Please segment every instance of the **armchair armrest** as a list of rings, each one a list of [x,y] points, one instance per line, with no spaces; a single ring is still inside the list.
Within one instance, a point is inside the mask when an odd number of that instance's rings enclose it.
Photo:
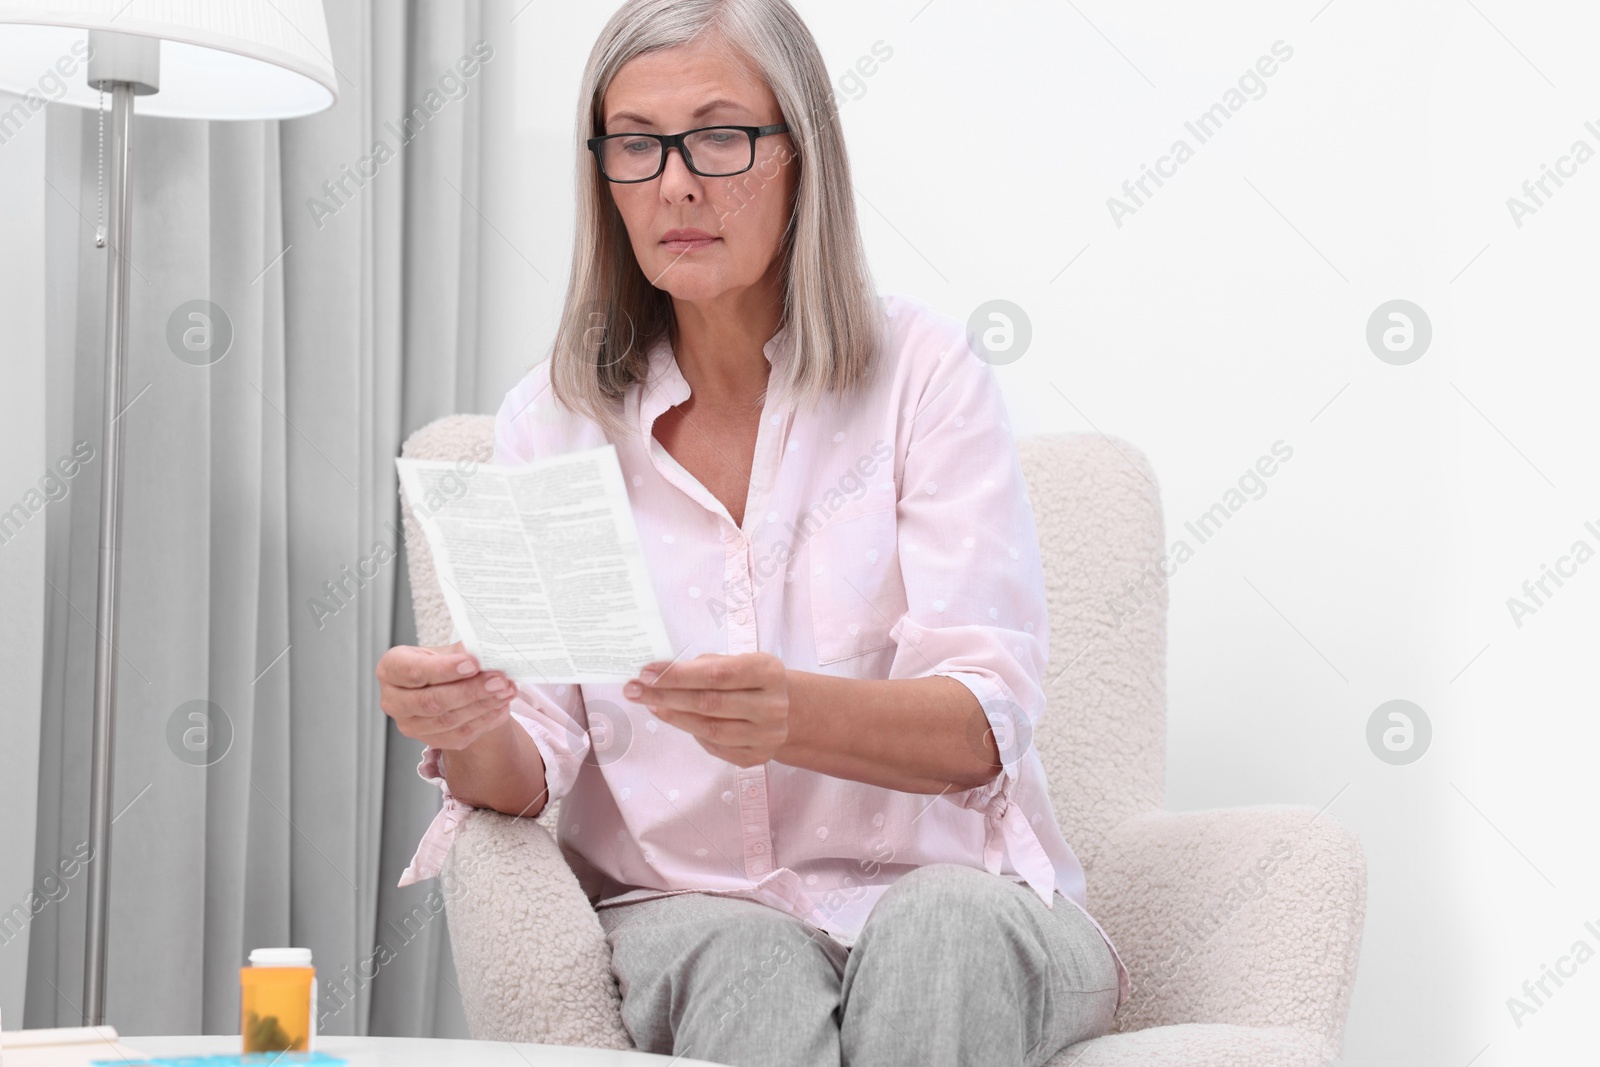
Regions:
[[[478,808],[461,823],[440,876],[460,992],[471,1034],[478,1039],[623,1049],[634,1048],[620,1017],[620,994],[610,968],[610,949],[595,913],[550,832],[537,821]]]
[[[1089,910],[1101,920],[1130,971],[1134,992],[1114,1025],[1118,1032],[1182,1023],[1227,1023],[1262,1028],[1289,1027],[1305,1036],[1321,1057],[1339,1055],[1364,923],[1366,864],[1358,838],[1331,817],[1304,806],[1260,806],[1240,809],[1150,813],[1128,819],[1111,832],[1089,879]]]

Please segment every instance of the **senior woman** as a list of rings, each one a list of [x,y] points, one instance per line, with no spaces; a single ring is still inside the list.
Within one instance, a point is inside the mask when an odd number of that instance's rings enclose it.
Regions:
[[[966,343],[962,324],[911,298],[875,293],[857,230],[847,157],[827,71],[811,34],[786,0],[630,0],[606,25],[589,60],[580,97],[577,241],[566,306],[552,353],[508,393],[495,421],[495,461],[512,464],[609,443],[617,448],[650,573],[676,654],[623,685],[556,685],[484,670],[459,646],[390,649],[378,667],[383,707],[404,735],[427,743],[419,773],[441,785],[445,805],[400,884],[437,874],[460,814],[473,806],[533,817],[560,798],[557,840],[605,929],[627,1029],[638,1048],[737,1065],[1043,1064],[1066,1045],[1107,1032],[1129,989],[1127,971],[1085,905],[1082,869],[1055,822],[1031,731],[1041,715],[1049,633],[1036,529],[997,380]]]

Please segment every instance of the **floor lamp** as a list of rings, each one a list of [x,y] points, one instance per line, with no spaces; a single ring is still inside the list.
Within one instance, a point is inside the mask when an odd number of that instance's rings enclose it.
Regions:
[[[322,1],[315,0],[0,0],[0,87],[22,95],[22,103],[0,108],[0,132],[8,137],[51,101],[102,110],[101,93],[112,98],[107,229],[95,244],[108,247],[98,593],[89,836],[93,851],[87,881],[83,1024],[104,1024],[116,664],[115,653],[120,523],[121,426],[115,421],[123,402],[123,372],[128,343],[131,154],[135,97],[141,114],[194,119],[282,119],[311,114],[334,106],[338,90]]]

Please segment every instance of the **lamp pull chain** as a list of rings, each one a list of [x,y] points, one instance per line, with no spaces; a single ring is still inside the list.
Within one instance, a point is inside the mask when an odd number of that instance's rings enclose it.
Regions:
[[[104,90],[102,85],[100,89],[98,110],[99,134],[97,191],[97,215],[95,248],[104,248],[106,244],[105,231],[103,221],[103,180],[104,158]]]

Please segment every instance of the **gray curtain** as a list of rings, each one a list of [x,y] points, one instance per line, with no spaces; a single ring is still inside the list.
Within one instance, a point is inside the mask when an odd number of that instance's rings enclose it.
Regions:
[[[342,99],[329,113],[285,122],[215,123],[136,118],[134,139],[131,342],[126,382],[123,527],[107,1016],[125,1034],[238,1032],[238,969],[251,947],[293,944],[313,949],[328,1034],[466,1035],[436,882],[401,890],[393,886],[437,804],[437,793],[414,774],[420,746],[396,734],[378,707],[373,667],[385,648],[414,640],[392,460],[406,435],[438,416],[475,409],[480,92],[442,98],[440,81],[486,32],[475,0],[328,0],[328,16]],[[68,508],[50,509],[36,873],[52,869],[86,842],[100,463],[93,461],[75,478]],[[48,133],[49,206],[48,451],[54,457],[87,440],[99,458],[105,251],[95,250],[96,115],[53,108]],[[25,1026],[77,1025],[81,1005],[85,879],[81,871],[31,924]],[[225,356],[177,356],[168,320],[196,299],[219,307],[233,334]],[[396,130],[409,111],[414,134],[403,146]],[[362,168],[381,140],[390,157]]]

